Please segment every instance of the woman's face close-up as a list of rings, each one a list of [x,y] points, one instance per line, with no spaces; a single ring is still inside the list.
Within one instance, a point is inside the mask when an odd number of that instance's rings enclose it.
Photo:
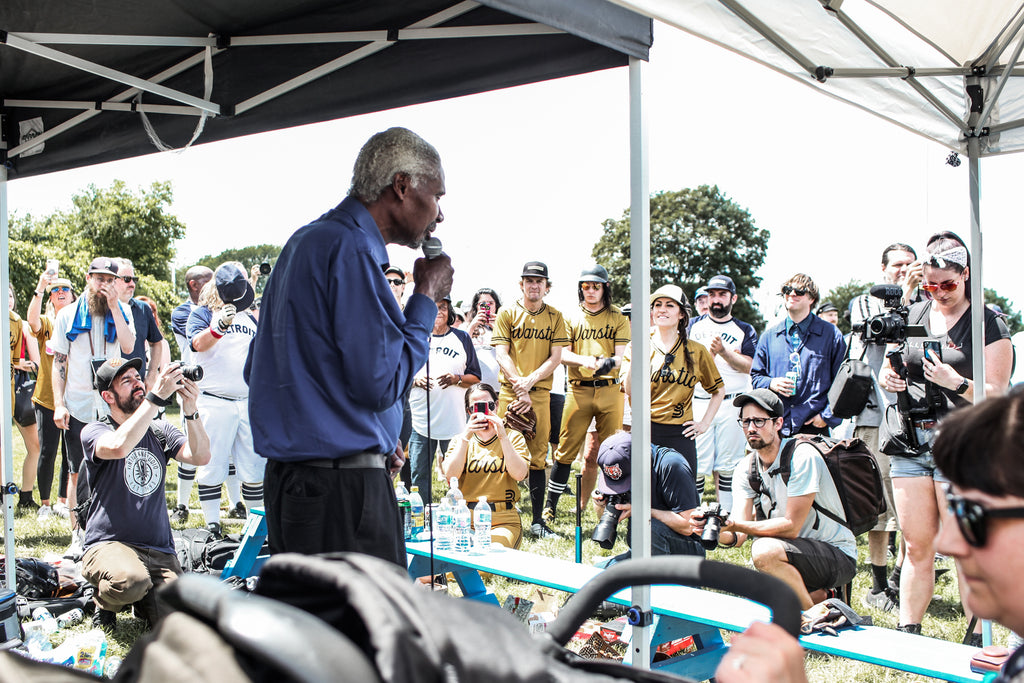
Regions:
[[[677,325],[682,319],[683,313],[678,303],[671,299],[662,297],[655,300],[652,306],[652,313],[653,323],[659,327],[672,327]]]
[[[942,305],[949,305],[961,302],[966,296],[966,292],[968,272],[966,269],[959,273],[953,268],[941,268],[925,265],[923,269],[923,277],[921,288],[925,291],[938,303]]]

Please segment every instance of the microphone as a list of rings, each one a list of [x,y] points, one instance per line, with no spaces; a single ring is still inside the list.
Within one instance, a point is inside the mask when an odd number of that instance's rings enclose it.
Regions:
[[[871,287],[870,292],[871,296],[882,299],[902,298],[903,294],[902,287],[894,284],[879,284]]]
[[[440,239],[433,236],[431,236],[424,239],[421,246],[424,257],[429,260],[435,259],[442,254],[443,245]]]

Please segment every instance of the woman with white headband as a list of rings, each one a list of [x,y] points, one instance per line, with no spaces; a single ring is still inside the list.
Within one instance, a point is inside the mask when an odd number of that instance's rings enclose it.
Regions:
[[[951,522],[942,487],[949,480],[936,468],[930,447],[939,421],[952,410],[972,403],[976,386],[972,365],[971,301],[969,297],[970,261],[966,246],[955,234],[946,232],[932,237],[928,244],[920,288],[931,296],[931,300],[914,304],[909,308],[908,325],[923,325],[927,337],[909,337],[903,357],[907,372],[907,381],[902,380],[888,363],[883,367],[879,378],[889,392],[909,392],[910,416],[922,454],[911,457],[893,455],[891,459],[894,499],[907,551],[900,578],[899,630],[921,633],[921,621],[933,595],[935,539],[941,523]],[[986,308],[984,314],[985,393],[989,396],[1005,393],[1011,372],[1012,350],[1008,328],[1000,317]],[[961,594],[965,586],[960,576]]]

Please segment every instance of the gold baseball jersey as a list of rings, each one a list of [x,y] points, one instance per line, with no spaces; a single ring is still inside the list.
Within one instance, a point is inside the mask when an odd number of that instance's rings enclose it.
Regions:
[[[516,503],[520,498],[519,483],[507,471],[500,438],[496,435],[486,442],[482,442],[475,433],[467,445],[466,463],[463,472],[458,478],[460,488],[467,502],[471,504],[479,500],[480,496],[486,496],[490,503]],[[529,462],[530,455],[523,437],[519,432],[508,429],[507,433],[512,447],[525,461]],[[459,443],[457,439],[451,441],[446,457],[450,457]]]
[[[530,313],[519,300],[512,306],[500,309],[492,336],[492,346],[504,345],[509,347],[509,354],[519,376],[525,376],[534,371],[549,358],[553,347],[558,346],[567,346],[569,343],[562,314],[552,306],[545,303],[537,313]],[[550,390],[552,386],[552,376],[550,375],[536,382],[535,388],[539,389]],[[502,372],[501,384],[511,386],[509,381]]]
[[[630,341],[630,330],[629,319],[622,315],[619,308],[615,306],[606,307],[595,313],[589,311],[581,304],[578,311],[567,323],[567,336],[573,353],[583,356],[614,357],[615,345],[626,344]],[[595,376],[592,370],[579,366],[567,366],[567,376],[570,381],[577,380],[612,379],[619,377],[619,369],[613,368],[605,375]]]
[[[709,394],[725,386],[712,356],[704,345],[689,339],[686,344],[692,359],[691,371],[686,370],[681,336],[668,354],[673,356],[673,360],[666,368],[665,363],[666,355],[652,343],[651,348],[651,421],[662,424],[681,424],[693,419],[692,400],[695,385],[699,383]],[[621,373],[628,373],[631,356],[631,344],[625,351]]]

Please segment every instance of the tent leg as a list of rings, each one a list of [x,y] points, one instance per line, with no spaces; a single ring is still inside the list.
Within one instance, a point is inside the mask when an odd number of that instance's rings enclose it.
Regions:
[[[651,454],[649,429],[650,419],[650,339],[648,323],[650,280],[650,201],[648,174],[648,148],[647,123],[643,108],[643,61],[631,56],[629,64],[631,208],[630,212],[631,296],[633,314],[631,321],[632,352],[631,385],[636,388],[632,393],[632,423],[631,470],[632,492],[631,538],[632,558],[650,557],[651,528],[650,517]],[[652,626],[633,627],[630,640],[630,659],[637,667],[650,668]],[[644,614],[650,614],[651,595],[649,586],[636,587],[632,588],[632,603],[640,608]]]
[[[0,288],[7,289],[10,285],[7,183],[8,176],[6,166],[0,163]],[[5,583],[12,590],[16,590],[15,573],[15,546],[13,521],[14,511],[14,499],[13,494],[4,493],[2,497],[4,530]],[[11,392],[3,389],[2,415],[6,416],[2,429],[2,449],[0,455],[3,466],[2,483],[5,491],[9,490],[8,483],[14,482],[14,470],[12,440],[12,417]],[[11,387],[11,364],[3,362],[0,372],[0,387]],[[10,323],[9,316],[0,316],[0,338],[10,339]],[[6,144],[0,139],[0,146],[6,150]],[[1,287],[6,283],[8,287]]]

